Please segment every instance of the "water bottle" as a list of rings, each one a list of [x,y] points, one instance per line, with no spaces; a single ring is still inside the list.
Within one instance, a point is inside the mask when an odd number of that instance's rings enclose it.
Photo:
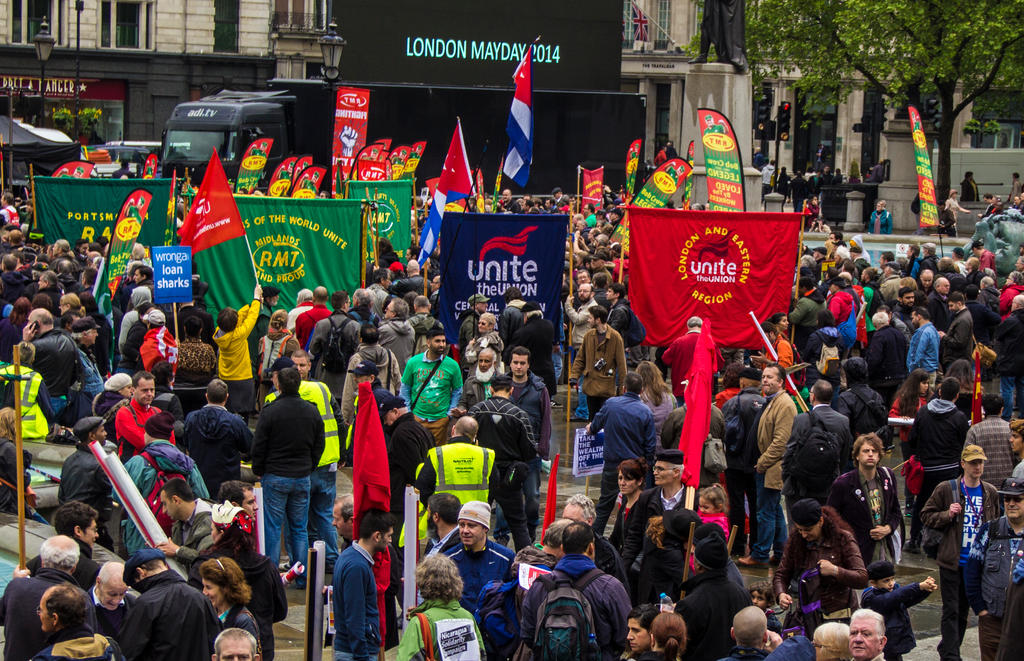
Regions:
[[[666,593],[661,593],[659,603],[659,612],[675,612],[675,605],[673,601],[668,597]]]

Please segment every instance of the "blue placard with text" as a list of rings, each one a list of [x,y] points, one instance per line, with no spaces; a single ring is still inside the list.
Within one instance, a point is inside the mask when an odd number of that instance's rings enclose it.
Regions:
[[[170,246],[158,246],[151,249],[154,275],[154,300],[156,304],[173,303],[182,303],[192,301],[192,259],[190,247]]]

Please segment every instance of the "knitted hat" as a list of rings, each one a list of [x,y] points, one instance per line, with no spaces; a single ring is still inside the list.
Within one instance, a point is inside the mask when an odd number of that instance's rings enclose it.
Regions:
[[[170,413],[165,411],[160,411],[145,421],[144,429],[145,433],[154,439],[163,440],[169,440],[173,432],[173,427],[175,420],[174,416]]]
[[[477,523],[490,530],[491,509],[489,504],[479,501],[469,501],[463,505],[458,516],[459,520],[465,520]]]
[[[132,379],[128,374],[120,373],[116,373],[109,377],[104,384],[104,391],[116,392],[132,385]]]

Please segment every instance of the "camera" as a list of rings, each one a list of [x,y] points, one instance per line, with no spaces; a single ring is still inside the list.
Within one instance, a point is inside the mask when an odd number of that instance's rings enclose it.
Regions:
[[[607,361],[602,357],[597,360],[594,364],[594,369],[598,371],[603,371],[607,366]]]

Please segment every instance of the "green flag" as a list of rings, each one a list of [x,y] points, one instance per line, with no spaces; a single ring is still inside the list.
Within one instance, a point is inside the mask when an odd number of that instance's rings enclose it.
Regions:
[[[136,189],[144,190],[152,196],[147,223],[137,241],[148,246],[165,244],[165,232],[171,179],[89,179],[34,177],[38,229],[43,232],[45,242],[50,243],[63,238],[73,244],[79,239],[95,242],[101,235],[111,239],[120,209],[127,196]]]
[[[367,234],[367,252],[373,254],[374,224],[377,237],[387,239],[391,244],[400,258],[409,259],[407,254],[411,241],[411,210],[413,190],[413,182],[410,179],[367,181],[346,181],[346,198],[355,199],[374,199],[380,203],[376,212],[372,213],[370,228]]]

